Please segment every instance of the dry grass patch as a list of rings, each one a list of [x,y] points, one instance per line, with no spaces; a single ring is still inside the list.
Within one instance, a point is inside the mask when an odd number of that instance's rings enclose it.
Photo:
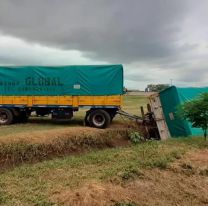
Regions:
[[[34,131],[20,133],[16,134],[7,135],[0,139],[0,144],[12,143],[21,141],[33,143],[47,143],[45,144],[51,143],[55,139],[58,137],[68,137],[68,138],[85,134],[94,135],[103,133],[105,131],[97,129],[88,127],[68,127],[70,128],[54,129],[55,130],[40,131],[32,130]]]
[[[188,162],[189,162],[196,167],[208,167],[208,150],[206,149],[204,150],[200,150],[196,152],[193,152],[185,156],[185,160]]]
[[[8,137],[1,140],[0,145],[0,163],[1,169],[12,166],[18,165],[22,163],[29,162],[35,162],[40,161],[54,157],[59,157],[68,154],[73,154],[83,152],[87,150],[98,148],[114,147],[119,146],[128,145],[128,130],[124,128],[116,129],[108,129],[104,130],[89,128],[82,128],[72,128],[42,132],[28,133],[13,135]]]
[[[122,203],[147,206],[152,205],[150,206],[158,205],[162,206],[173,205],[179,205],[188,206],[193,205],[200,206],[204,206],[208,204],[208,199],[207,195],[208,189],[208,184],[203,177],[199,176],[187,176],[183,174],[178,174],[173,172],[169,170],[163,171],[156,169],[151,170],[147,170],[143,171],[144,176],[140,179],[123,184],[118,184],[95,182],[88,183],[81,187],[77,189],[59,190],[55,191],[51,196],[51,200],[59,205],[74,206],[100,206],[115,205],[119,203]]]
[[[113,185],[109,183],[105,183],[91,182],[93,183],[88,183],[78,189],[72,190],[54,191],[53,196],[52,194],[51,200],[54,202],[58,202],[56,203],[62,205],[85,206],[100,206],[113,205],[122,200],[126,200],[131,201],[129,193],[125,188],[119,185]]]
[[[174,171],[185,173],[185,174],[190,175],[196,174],[208,177],[208,150],[206,149],[202,149],[204,150],[198,150],[187,153],[181,160],[177,161],[173,164],[172,163],[171,169]]]

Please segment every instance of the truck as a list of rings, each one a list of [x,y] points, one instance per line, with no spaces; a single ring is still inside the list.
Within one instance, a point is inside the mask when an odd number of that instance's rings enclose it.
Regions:
[[[74,65],[72,66],[0,66],[0,125],[6,125],[20,122],[24,122],[34,113],[39,116],[50,115],[54,119],[58,120],[63,119],[71,119],[76,111],[77,111],[81,108],[87,108],[86,114],[84,120],[85,124],[92,127],[100,128],[104,128],[108,127],[122,105],[123,88],[123,65]]]

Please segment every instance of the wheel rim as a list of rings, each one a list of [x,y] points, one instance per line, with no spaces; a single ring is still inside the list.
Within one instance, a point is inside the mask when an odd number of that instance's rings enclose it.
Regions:
[[[0,124],[2,124],[8,121],[8,117],[7,113],[2,111],[1,113],[0,111]]]
[[[105,116],[102,114],[97,114],[93,116],[93,121],[94,125],[99,126],[103,126],[105,122]]]

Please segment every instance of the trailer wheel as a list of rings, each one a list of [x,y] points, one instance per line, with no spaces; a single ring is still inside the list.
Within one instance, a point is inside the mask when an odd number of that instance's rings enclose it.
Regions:
[[[111,123],[112,122],[115,116],[116,115],[112,114],[110,116]]]
[[[90,113],[89,116],[89,120],[90,126],[97,128],[104,128],[108,127],[111,121],[111,117],[110,117],[109,113],[103,110],[99,109],[100,110],[95,110]]]
[[[90,111],[87,111],[85,116],[84,123],[85,126],[90,126],[89,118],[90,114]]]
[[[0,125],[7,125],[12,123],[14,118],[13,114],[12,113],[9,109],[1,108],[0,109]]]

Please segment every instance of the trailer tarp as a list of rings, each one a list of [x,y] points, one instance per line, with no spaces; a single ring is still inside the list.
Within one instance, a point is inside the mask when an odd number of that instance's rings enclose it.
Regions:
[[[52,96],[71,95],[118,95],[123,94],[123,69],[122,65],[91,65],[86,66],[30,66],[8,67],[0,66],[0,95],[12,95],[16,96],[37,95],[41,96],[44,95]]]

